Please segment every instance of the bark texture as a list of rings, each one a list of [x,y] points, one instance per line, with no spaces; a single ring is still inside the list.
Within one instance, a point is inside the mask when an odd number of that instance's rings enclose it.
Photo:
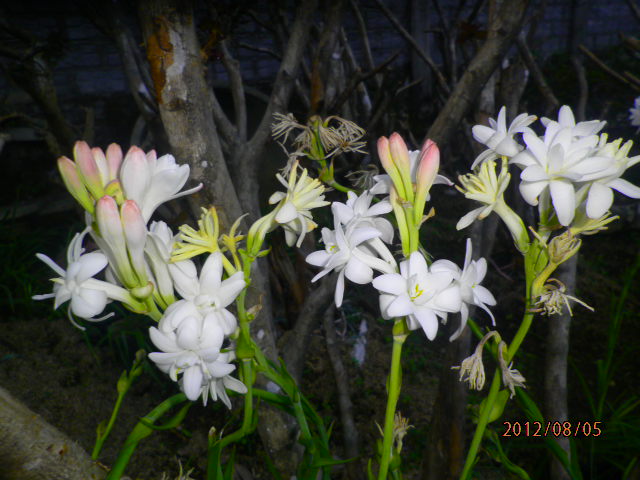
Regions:
[[[95,463],[81,447],[14,398],[0,386],[0,477],[4,480],[100,480],[106,477],[106,471]]]

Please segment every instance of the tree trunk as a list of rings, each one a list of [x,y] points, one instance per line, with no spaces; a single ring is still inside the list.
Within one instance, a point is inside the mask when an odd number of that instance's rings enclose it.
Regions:
[[[191,7],[168,0],[148,0],[141,3],[140,12],[152,77],[162,120],[173,152],[179,160],[188,162],[193,180],[204,182],[204,188],[199,194],[190,196],[193,211],[198,214],[201,206],[214,205],[218,208],[222,224],[228,228],[234,220],[242,215],[242,208],[225,162],[217,130],[213,120],[210,91],[206,82]],[[286,423],[284,417],[277,412],[269,411],[261,416],[258,428],[271,457],[280,470],[288,473],[294,470],[295,457],[291,454],[292,444],[292,425]],[[261,312],[252,323],[252,331],[263,333],[256,336],[265,354],[272,359],[277,359],[277,353],[271,315],[270,293],[263,269],[256,268],[252,274],[253,284],[257,289],[257,293],[251,290],[247,300],[249,308],[260,301],[260,297],[264,295]],[[243,173],[248,177],[255,177],[255,164]],[[257,180],[250,184],[254,191],[249,194],[257,195]]]
[[[545,397],[546,419],[553,422],[557,421],[561,423],[569,420],[567,396],[567,374],[571,317],[569,311],[565,311],[560,315],[548,318],[548,328],[545,358]],[[557,273],[559,280],[565,284],[568,294],[574,294],[576,282],[576,272],[579,254],[577,254],[560,266]],[[559,461],[553,456],[551,463],[550,480],[570,480],[569,475]],[[569,439],[565,437],[558,437],[557,441],[566,453],[570,456],[570,446]]]
[[[80,446],[14,398],[0,386],[0,469],[0,477],[4,480],[102,480],[106,475],[105,470],[99,467]]]

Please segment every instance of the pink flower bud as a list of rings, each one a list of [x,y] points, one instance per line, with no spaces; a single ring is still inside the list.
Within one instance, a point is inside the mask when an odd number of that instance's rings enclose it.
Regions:
[[[77,141],[74,146],[74,158],[79,170],[80,176],[83,182],[86,186],[91,194],[96,199],[101,198],[104,194],[103,183],[100,170],[89,146],[85,141]]]
[[[108,146],[106,153],[106,157],[109,175],[109,182],[117,178],[119,173],[120,167],[122,163],[123,157],[123,153],[121,148],[117,143],[113,143]]]
[[[395,131],[390,137],[389,144],[392,160],[396,167],[404,187],[404,195],[401,195],[406,201],[413,202],[413,185],[411,175],[411,165],[408,148],[402,137]]]
[[[429,139],[427,139],[420,153],[418,168],[416,176],[417,191],[417,195],[426,194],[429,190],[435,179],[439,168],[440,156],[439,148],[436,143]]]
[[[115,270],[119,278],[126,287],[132,287],[137,285],[137,279],[131,269],[127,252],[127,247],[119,211],[115,200],[109,196],[104,196],[96,203],[96,217],[100,236],[106,245],[100,247],[104,250],[108,250],[107,254],[112,260],[112,266]]]
[[[132,265],[141,283],[145,283],[146,279],[146,271],[144,257],[144,251],[147,235],[147,228],[139,208],[135,201],[131,200],[126,200],[122,206],[121,212],[122,224],[127,246],[131,260]]]
[[[436,177],[439,168],[440,154],[437,144],[428,138],[422,147],[419,158],[416,175],[416,194],[414,204],[414,220],[416,225],[420,225],[428,193]]]
[[[395,131],[390,137],[389,142],[390,150],[393,161],[398,169],[401,171],[405,169],[410,173],[410,162],[408,149],[402,137]]]
[[[78,173],[75,163],[68,158],[63,156],[58,159],[57,163],[60,174],[66,187],[69,192],[84,209],[92,215],[94,212],[94,205]]]
[[[377,146],[379,158],[383,167],[391,179],[394,187],[400,197],[405,198],[405,188],[400,173],[392,155],[390,140],[383,136],[378,139]]]

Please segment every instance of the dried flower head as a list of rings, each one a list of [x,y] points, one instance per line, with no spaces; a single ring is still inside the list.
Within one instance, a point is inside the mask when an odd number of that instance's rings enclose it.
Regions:
[[[479,391],[483,388],[486,378],[482,358],[483,349],[485,344],[490,338],[495,337],[500,338],[499,334],[495,331],[491,331],[484,336],[477,346],[473,354],[465,359],[463,361],[461,365],[452,367],[452,369],[460,369],[459,381],[467,381],[469,384],[469,388]]]
[[[284,115],[277,112],[274,116],[275,121],[272,127],[272,135],[277,140],[282,139],[281,144],[286,143],[290,134],[296,131],[300,132],[292,139],[293,152],[287,152],[291,159],[304,155],[318,160],[320,156],[325,159],[344,152],[354,152],[365,153],[364,149],[366,142],[361,140],[366,132],[355,123],[337,116],[330,116],[324,119],[318,116],[312,116],[306,124],[299,123],[291,113]]]
[[[562,314],[565,304],[572,317],[572,312],[569,300],[572,300],[590,310],[594,312],[594,309],[584,302],[573,296],[566,294],[566,286],[559,280],[551,278],[544,287],[543,292],[535,303],[536,309],[530,310],[533,312],[540,312],[544,315]]]
[[[508,365],[504,357],[504,352],[507,350],[507,346],[505,342],[501,341],[498,347],[498,358],[501,371],[503,384],[511,391],[510,399],[515,395],[515,387],[526,388],[524,382],[526,381],[522,374],[516,369],[512,368],[513,363]]]

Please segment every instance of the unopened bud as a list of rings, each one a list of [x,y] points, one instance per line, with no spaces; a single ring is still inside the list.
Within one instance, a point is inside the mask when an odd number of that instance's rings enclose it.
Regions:
[[[551,263],[558,265],[566,261],[576,253],[577,253],[581,245],[581,240],[573,235],[569,229],[562,234],[555,237],[549,242],[548,249],[549,259]]]

